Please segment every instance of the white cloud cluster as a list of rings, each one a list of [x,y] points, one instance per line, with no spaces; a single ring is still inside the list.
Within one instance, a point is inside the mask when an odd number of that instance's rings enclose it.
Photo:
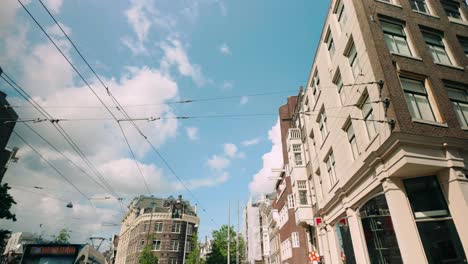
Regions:
[[[243,142],[241,144],[244,146],[251,146],[259,144],[261,140],[260,138],[255,138],[253,139],[241,141]]]
[[[235,144],[231,143],[227,143],[223,145],[224,149],[224,154],[230,158],[243,158],[245,157],[245,153],[241,152],[239,152],[237,147]]]
[[[230,160],[226,158],[217,155],[213,155],[207,162],[207,164],[211,169],[220,171],[226,169],[230,164]]]
[[[222,54],[227,55],[231,55],[231,51],[229,46],[225,43],[224,43],[219,46],[219,50]]]
[[[249,99],[250,98],[246,96],[242,96],[240,102],[241,105],[244,105],[248,103]]]
[[[187,135],[190,140],[194,141],[199,139],[198,132],[198,128],[196,127],[187,127],[186,130]]]
[[[282,153],[282,148],[280,127],[279,120],[277,122],[268,133],[268,137],[272,143],[272,147],[269,152],[264,154],[262,158],[263,162],[263,167],[254,175],[252,180],[249,185],[249,188],[252,196],[268,193],[273,191],[275,182],[274,180],[270,180],[269,177],[274,176],[270,169],[275,168],[280,168],[283,166]]]

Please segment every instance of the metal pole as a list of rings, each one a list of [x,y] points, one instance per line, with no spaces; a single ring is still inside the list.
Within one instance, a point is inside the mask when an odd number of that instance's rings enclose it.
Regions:
[[[236,264],[239,264],[240,259],[239,256],[240,255],[239,248],[239,232],[240,234],[239,225],[239,199],[237,202],[237,226],[236,243]]]
[[[183,264],[185,264],[186,258],[186,247],[187,243],[188,229],[189,223],[190,222],[186,221],[186,227],[185,236],[184,249],[183,260]]]
[[[230,200],[228,203],[228,229],[227,246],[227,264],[230,264]]]

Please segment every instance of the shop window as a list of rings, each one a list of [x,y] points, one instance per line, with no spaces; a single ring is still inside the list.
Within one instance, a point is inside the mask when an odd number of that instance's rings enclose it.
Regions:
[[[426,255],[429,264],[444,263],[466,263],[466,257],[457,232],[452,219],[446,202],[439,185],[437,178],[434,176],[427,176],[403,180],[407,194],[415,219],[419,233]]]
[[[360,212],[363,230],[370,261],[372,263],[403,263],[400,252],[387,203],[384,195],[381,194],[373,198],[363,205],[359,212]]]
[[[354,254],[354,252],[349,226],[346,218],[343,218],[335,225],[335,229],[337,237],[339,247],[340,251],[340,256],[344,264],[355,264],[356,262]]]

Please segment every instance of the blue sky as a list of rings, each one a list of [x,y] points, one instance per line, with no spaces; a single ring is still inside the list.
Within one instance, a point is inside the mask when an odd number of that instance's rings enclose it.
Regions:
[[[120,102],[136,117],[229,115],[234,114],[272,114],[263,116],[190,119],[138,123],[174,169],[196,196],[210,215],[200,211],[200,237],[208,236],[215,225],[210,222],[210,216],[219,224],[227,223],[227,201],[246,203],[249,196],[269,189],[267,177],[272,167],[280,167],[279,131],[277,125],[277,109],[306,82],[328,5],[327,1],[286,1],[158,0],[119,1],[103,0],[46,0],[47,5]],[[94,108],[72,108],[78,106],[100,106],[98,101],[77,77],[15,0],[7,0],[0,3],[0,66],[17,81],[43,106],[66,106],[71,108],[46,108],[54,117],[64,118],[110,117],[106,110]],[[94,209],[17,138],[12,137],[9,146],[20,146],[20,161],[7,172],[5,181],[24,189],[42,192],[43,196],[13,189],[18,204],[15,209],[19,219],[16,223],[0,222],[15,231],[30,231],[52,235],[60,225],[79,230],[72,235],[77,242],[90,234],[108,237],[119,228],[101,227],[99,222],[119,222],[120,216],[115,200],[95,200],[97,215]],[[134,195],[146,194],[143,181],[114,121],[70,121],[62,124],[114,189],[129,201]],[[157,196],[181,195],[193,200],[157,156],[128,124],[123,125],[153,194]],[[98,188],[36,137],[23,124],[17,124],[16,131],[43,153],[91,198],[108,195]],[[36,0],[30,0],[26,6],[55,39],[102,97],[111,106],[111,101]],[[81,162],[48,123],[30,124],[45,135],[72,159]],[[292,91],[272,95],[197,102],[186,104],[166,104],[181,99],[197,99],[254,94],[277,91]],[[0,88],[14,105],[27,106],[2,80]],[[21,107],[16,109],[21,117],[41,117],[33,109]],[[56,196],[76,204],[71,213]],[[27,186],[42,186],[43,190],[32,189]],[[137,104],[156,104],[142,107]],[[39,221],[45,226],[39,230]]]

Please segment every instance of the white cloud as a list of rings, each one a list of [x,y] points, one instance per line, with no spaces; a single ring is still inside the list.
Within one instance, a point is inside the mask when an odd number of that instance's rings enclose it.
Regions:
[[[231,51],[229,46],[225,43],[224,43],[219,46],[219,50],[222,54],[227,55],[231,55]]]
[[[175,66],[180,74],[184,76],[191,77],[196,84],[200,86],[205,84],[208,80],[202,74],[200,66],[191,63],[189,59],[186,51],[178,39],[169,39],[168,41],[161,43],[160,47],[163,51],[164,55],[161,61],[161,69],[166,72],[169,72],[171,67]]]
[[[228,156],[232,158],[234,158],[236,156],[238,149],[236,145],[231,143],[228,143],[224,144],[224,153]]]
[[[148,35],[148,33],[152,23],[150,17],[156,15],[156,10],[153,5],[154,5],[153,1],[149,0],[131,0],[131,5],[129,9],[124,12],[127,18],[128,22],[132,27],[137,36],[138,41],[141,42],[145,41]]]
[[[232,89],[234,85],[233,81],[224,81],[221,88],[223,90],[230,90]]]
[[[242,144],[244,146],[250,146],[259,144],[261,140],[260,138],[255,138],[253,139],[242,141],[241,145]]]
[[[244,105],[248,103],[249,99],[247,96],[242,96],[240,102],[241,105]]]
[[[54,14],[58,14],[59,13],[61,8],[63,4],[63,0],[44,0],[45,4],[50,11]]]
[[[218,170],[222,170],[226,168],[230,165],[230,160],[227,159],[217,155],[213,155],[207,162],[207,164],[211,169]]]
[[[192,189],[206,187],[210,187],[221,184],[227,181],[230,177],[229,173],[223,171],[212,177],[210,177],[193,179],[185,181],[185,185],[189,188]],[[178,182],[174,184],[174,188],[177,190],[182,190],[185,188]]]
[[[227,16],[228,12],[228,9],[226,3],[223,1],[219,1],[219,3],[220,11],[223,16]]]
[[[55,24],[52,25],[47,28],[46,27],[46,32],[50,35],[58,37],[64,37],[63,33],[62,32],[59,27]],[[66,34],[70,36],[72,33],[72,29],[69,27],[59,22],[60,27],[64,30]]]
[[[199,139],[198,134],[198,128],[196,127],[188,127],[186,128],[187,136],[188,136],[190,140],[197,140]]]
[[[268,178],[274,176],[270,169],[275,168],[280,168],[283,166],[282,153],[281,133],[280,128],[279,119],[277,122],[268,133],[268,137],[272,143],[272,148],[269,152],[264,154],[262,158],[263,162],[263,167],[254,175],[252,180],[249,184],[250,191],[253,196],[266,193],[272,192],[274,188],[275,181]]]

